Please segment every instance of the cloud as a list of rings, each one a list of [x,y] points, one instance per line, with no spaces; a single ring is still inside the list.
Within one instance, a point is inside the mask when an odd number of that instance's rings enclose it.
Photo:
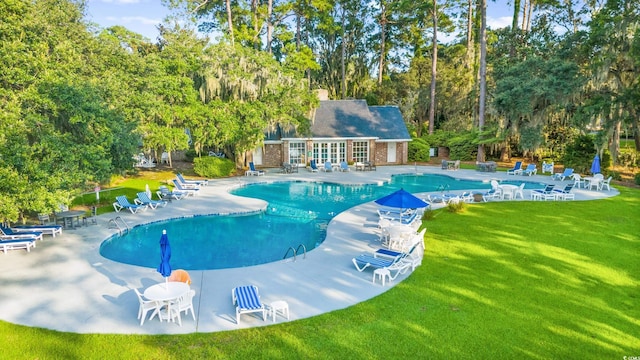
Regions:
[[[112,4],[110,3],[117,4],[137,4],[141,2],[140,0],[99,0],[102,2]]]
[[[162,22],[162,19],[157,19],[149,18],[141,16],[131,16],[115,17],[111,16],[106,18],[109,21],[116,23],[129,24],[134,23],[138,23],[146,25],[156,25]]]
[[[513,18],[510,16],[503,16],[495,18],[491,17],[487,17],[487,26],[494,30],[511,26]]]

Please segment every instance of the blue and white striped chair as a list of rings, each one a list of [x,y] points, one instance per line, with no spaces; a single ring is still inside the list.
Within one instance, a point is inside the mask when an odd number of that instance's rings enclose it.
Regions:
[[[136,204],[143,205],[148,205],[151,209],[155,209],[159,206],[166,206],[168,202],[165,200],[152,200],[146,192],[140,192],[138,193],[137,194],[137,198],[133,200]]]
[[[118,212],[123,209],[127,209],[133,214],[134,214],[139,210],[146,210],[148,206],[149,205],[134,204],[130,203],[126,196],[125,195],[121,195],[116,197],[116,202],[113,203],[113,206],[116,212]]]
[[[194,196],[199,193],[200,189],[198,188],[187,188],[181,183],[175,179],[172,180],[175,188],[179,192],[184,193],[188,195]]]
[[[243,314],[257,312],[262,312],[263,322],[266,318],[266,307],[261,302],[257,287],[253,285],[246,286],[241,286],[232,289],[232,296],[233,304],[236,305],[236,323],[239,324],[240,315]]]
[[[176,176],[179,182],[180,182],[184,185],[192,185],[199,186],[208,185],[208,180],[189,180],[185,179],[181,173],[178,173]]]

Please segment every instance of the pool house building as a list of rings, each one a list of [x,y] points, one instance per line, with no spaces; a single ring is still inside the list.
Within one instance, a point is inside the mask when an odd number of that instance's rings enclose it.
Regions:
[[[320,104],[311,120],[310,134],[306,137],[296,133],[294,129],[286,130],[277,126],[274,131],[266,133],[263,147],[253,150],[253,163],[267,167],[280,166],[285,162],[300,167],[307,166],[312,158],[320,165],[328,161],[335,165],[345,161],[351,164],[355,162],[370,162],[376,165],[407,164],[408,144],[411,139],[401,113],[397,106],[368,106],[365,100],[321,100]]]

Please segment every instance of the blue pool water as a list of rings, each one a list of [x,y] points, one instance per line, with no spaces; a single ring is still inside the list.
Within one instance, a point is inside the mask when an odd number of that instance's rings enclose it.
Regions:
[[[104,241],[100,248],[101,255],[113,261],[153,268],[160,264],[159,239],[163,229],[167,230],[172,250],[171,264],[173,268],[182,268],[188,270],[200,270],[244,267],[280,260],[293,254],[290,248],[299,249],[301,244],[309,251],[319,245],[325,239],[327,223],[337,214],[354,206],[377,199],[401,188],[413,193],[447,190],[489,189],[491,185],[479,181],[459,180],[444,175],[400,175],[393,177],[390,183],[383,185],[341,185],[330,183],[304,182],[284,182],[255,184],[239,188],[231,192],[235,195],[263,199],[269,203],[266,213],[241,216],[202,216],[158,222],[136,227],[123,237],[114,236]],[[543,184],[527,182],[525,188],[542,188]],[[510,182],[519,185],[522,181]]]

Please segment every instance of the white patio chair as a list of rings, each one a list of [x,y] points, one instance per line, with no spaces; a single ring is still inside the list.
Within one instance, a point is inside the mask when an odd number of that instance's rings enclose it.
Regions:
[[[608,192],[609,190],[610,192],[610,183],[612,179],[612,176],[609,176],[607,179],[601,182],[600,190],[604,190],[605,186]]]
[[[574,183],[574,187],[579,188],[583,187],[582,188],[586,187],[585,181],[584,180],[581,176],[580,174],[574,173],[573,176]]]
[[[594,186],[596,190],[601,190],[602,188],[602,184],[604,181],[604,176],[601,174],[595,174],[589,181],[587,185],[587,186],[590,190],[594,188]]]
[[[193,298],[195,295],[195,290],[192,289],[186,294],[182,296],[176,304],[177,310],[180,313],[184,311],[186,316],[186,314],[190,311],[195,322],[195,314],[193,306]]]
[[[525,183],[522,183],[514,192],[513,200],[514,198],[514,200],[518,198],[519,195],[521,199],[524,199],[524,192]]]
[[[139,303],[138,319],[140,319],[140,326],[142,326],[146,318],[148,312],[152,310],[156,310],[157,309],[157,305],[155,301],[148,300],[144,299],[144,298],[140,292],[136,289],[134,289],[134,291],[138,297]]]
[[[52,223],[50,219],[50,218],[49,214],[45,213],[42,213],[38,214],[38,219],[41,225],[47,225]]]

